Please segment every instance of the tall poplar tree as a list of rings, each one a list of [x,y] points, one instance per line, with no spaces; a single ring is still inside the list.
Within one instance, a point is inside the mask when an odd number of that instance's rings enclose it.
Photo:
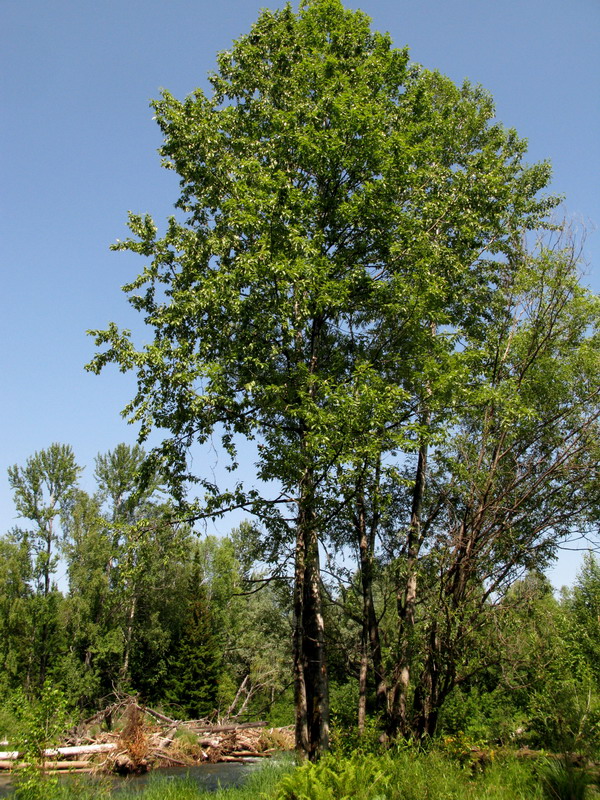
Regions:
[[[152,218],[130,215],[131,239],[115,247],[144,255],[149,263],[126,288],[133,306],[143,314],[155,338],[140,349],[115,324],[94,333],[100,350],[90,366],[95,372],[111,361],[138,374],[138,391],[125,413],[140,425],[142,441],[156,427],[171,433],[153,455],[180,488],[192,478],[186,464],[187,449],[217,432],[235,463],[237,437],[259,438],[258,476],[281,487],[276,499],[239,486],[224,492],[207,482],[206,514],[234,503],[252,509],[273,538],[295,548],[294,659],[297,748],[314,759],[328,746],[328,698],[318,546],[335,511],[339,474],[395,448],[413,449],[421,410],[416,400],[439,369],[431,354],[452,352],[454,341],[446,334],[477,322],[483,304],[519,248],[522,230],[536,226],[553,202],[535,199],[550,177],[548,165],[524,166],[525,143],[495,122],[492,99],[481,89],[467,84],[459,88],[443,76],[409,64],[407,51],[393,48],[389,36],[372,32],[365,14],[346,10],[339,0],[307,0],[298,10],[263,11],[250,31],[219,56],[209,95],[199,89],[181,103],[167,92],[153,104],[164,138],[163,163],[182,177],[176,215],[160,237]]]
[[[54,442],[47,449],[39,451],[27,459],[25,466],[14,465],[8,469],[9,483],[14,492],[15,507],[20,516],[32,524],[25,530],[17,527],[13,532],[13,536],[28,546],[32,563],[31,577],[35,585],[35,595],[30,662],[27,672],[27,684],[40,687],[44,684],[51,658],[56,655],[57,648],[56,641],[59,635],[58,610],[60,595],[52,581],[58,562],[61,543],[61,523],[76,492],[76,485],[82,469],[77,465],[72,447]]]

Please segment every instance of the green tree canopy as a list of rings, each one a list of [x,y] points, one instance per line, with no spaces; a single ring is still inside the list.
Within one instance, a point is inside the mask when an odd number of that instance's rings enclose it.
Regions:
[[[295,669],[298,748],[316,757],[327,745],[327,689],[319,579],[318,537],[325,535],[340,472],[392,449],[414,450],[420,398],[456,348],[456,332],[480,326],[488,300],[517,262],[523,232],[538,225],[555,201],[537,197],[550,175],[548,164],[525,165],[525,142],[495,121],[492,99],[479,86],[455,86],[448,78],[409,63],[407,50],[395,49],[388,36],[373,32],[365,14],[346,10],[339,0],[310,0],[298,10],[263,11],[250,31],[219,56],[209,95],[198,89],[182,102],[166,92],[153,105],[164,137],[163,164],[181,175],[178,211],[160,237],[152,218],[130,215],[131,239],[115,247],[143,254],[149,263],[126,288],[132,306],[143,314],[154,338],[138,350],[128,333],[113,325],[94,333],[100,351],[89,367],[97,372],[110,361],[137,374],[138,390],[125,413],[140,425],[142,441],[156,427],[171,434],[152,455],[181,491],[186,480],[202,480],[209,494],[204,514],[235,503],[253,509],[272,535],[295,541]],[[187,469],[186,452],[193,443],[205,443],[214,431],[236,462],[236,437],[259,438],[258,477],[277,484],[280,492],[274,500],[241,486],[225,492]]]

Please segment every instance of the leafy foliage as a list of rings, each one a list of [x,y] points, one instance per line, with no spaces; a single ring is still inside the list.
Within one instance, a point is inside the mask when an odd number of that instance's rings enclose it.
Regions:
[[[88,368],[97,373],[110,362],[135,373],[138,390],[123,413],[140,427],[140,445],[122,445],[96,458],[97,492],[90,496],[77,489],[78,468],[70,446],[55,444],[8,471],[17,510],[32,526],[12,531],[0,544],[0,659],[2,687],[37,694],[49,674],[62,680],[82,709],[115,691],[136,690],[146,701],[169,703],[186,714],[226,713],[237,718],[267,713],[284,718],[293,681],[297,747],[314,760],[328,748],[330,673],[336,738],[356,724],[362,747],[381,725],[383,738],[430,739],[441,725],[458,741],[520,741],[566,749],[599,747],[599,569],[591,557],[571,594],[556,602],[539,576],[569,535],[588,535],[598,517],[600,303],[579,283],[577,245],[547,219],[557,200],[539,195],[550,179],[549,164],[525,164],[526,143],[496,121],[492,98],[482,89],[416,66],[360,13],[345,9],[339,0],[307,0],[298,8],[262,12],[250,31],[219,56],[208,93],[198,90],[181,102],[165,91],[153,105],[163,136],[162,163],[181,177],[177,210],[161,234],[150,216],[129,215],[130,238],[114,247],[144,256],[146,266],[125,288],[130,304],[143,315],[150,334],[141,346],[114,324],[93,333],[99,349]],[[235,472],[243,438],[256,444],[255,484],[220,486],[190,465],[189,449],[219,440]],[[345,773],[327,761],[321,771],[298,771],[305,796],[358,792],[362,779],[371,789],[388,778],[352,761]],[[257,519],[223,540],[193,538],[192,523],[241,508]],[[69,594],[65,598],[51,582],[60,556],[68,564]],[[141,444],[159,427],[166,439],[147,455]],[[531,231],[547,230],[532,247]],[[205,496],[187,497],[194,486]]]
[[[15,796],[17,800],[45,800],[53,786],[57,785],[57,777],[50,777],[43,772],[44,750],[56,744],[68,725],[69,717],[66,698],[60,689],[47,681],[44,685],[38,699],[30,700],[20,690],[12,695],[11,704],[18,727],[16,736],[13,740],[19,750],[23,752],[27,765],[18,775]]]

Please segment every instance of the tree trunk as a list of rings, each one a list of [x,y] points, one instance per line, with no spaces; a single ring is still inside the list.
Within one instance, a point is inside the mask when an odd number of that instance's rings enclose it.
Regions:
[[[417,573],[419,553],[422,541],[421,518],[427,466],[427,444],[422,444],[419,451],[411,509],[411,516],[407,544],[406,575],[403,588],[398,587],[398,613],[399,621],[398,636],[399,650],[386,733],[393,736],[400,732],[407,737],[411,731],[411,723],[409,717],[408,704],[415,631],[415,612],[417,597]]]
[[[329,748],[329,707],[324,635],[324,624],[322,612],[318,542],[315,526],[312,492],[312,474],[308,469],[301,490],[297,530],[294,599],[294,671],[296,726],[296,748],[300,755],[315,761]]]
[[[47,757],[69,756],[110,752],[118,748],[117,743],[103,743],[101,744],[89,744],[77,746],[70,746],[44,749],[40,754]],[[7,760],[17,760],[25,754],[18,751],[4,751],[0,753],[0,759]]]
[[[442,646],[437,623],[435,619],[430,626],[425,663],[415,693],[413,708],[413,734],[417,739],[430,738],[435,734],[440,709],[453,682],[453,676],[448,673],[448,665],[443,676],[441,665]]]
[[[134,621],[137,603],[137,598],[134,593],[127,616],[123,658],[119,676],[121,684],[122,683],[127,680],[129,669],[131,646],[133,635]]]
[[[358,704],[357,725],[359,734],[363,734],[365,729],[367,697],[368,659],[368,625],[366,619],[363,619],[363,626],[361,634],[361,651],[359,677],[359,695]]]
[[[360,480],[357,487],[357,513],[355,517],[355,523],[359,545],[360,570],[363,607],[363,631],[368,640],[372,662],[376,688],[376,702],[377,708],[381,713],[386,713],[387,707],[388,687],[383,664],[379,628],[373,597],[373,563],[375,543],[375,537],[379,520],[377,512],[373,511],[369,525],[367,525],[367,517],[365,503],[364,488]],[[378,489],[380,469],[378,463],[373,484],[373,502],[376,502],[375,496]]]
[[[295,732],[295,744],[297,752],[302,756],[306,756],[310,751],[308,728],[308,711],[306,689],[306,679],[304,649],[304,594],[305,572],[305,555],[304,532],[299,524],[297,531],[295,562],[294,599],[294,645],[293,649],[294,667]]]
[[[309,739],[310,744],[309,757],[314,762],[329,749],[329,707],[328,684],[325,654],[325,636],[321,597],[320,572],[320,563],[316,531],[310,530],[307,550],[304,612],[304,630],[305,636],[304,649],[306,654],[307,674],[307,696]]]

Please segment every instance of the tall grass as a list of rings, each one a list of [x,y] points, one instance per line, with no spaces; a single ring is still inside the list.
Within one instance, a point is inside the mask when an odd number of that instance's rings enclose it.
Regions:
[[[271,762],[251,773],[244,785],[215,791],[202,790],[193,780],[165,778],[157,774],[143,790],[118,789],[112,793],[113,800],[548,800],[580,800],[585,794],[548,794],[548,772],[509,755],[496,757],[481,771],[474,771],[470,765],[462,763],[435,749],[425,753],[410,749],[382,754],[356,753],[349,757],[329,756],[317,764],[306,764],[295,768],[292,762]],[[83,784],[54,787],[44,800],[109,800],[111,793],[109,785],[92,787]]]
[[[277,800],[541,800],[544,796],[539,782],[530,766],[511,758],[498,761],[479,774],[435,751],[424,753],[406,751],[382,756],[356,755],[341,762],[331,757],[323,760],[317,765],[304,765],[283,779],[275,796]]]
[[[576,768],[569,760],[565,759],[549,759],[540,771],[543,789],[548,800],[584,800],[588,795],[588,787],[592,782],[591,776],[586,771]]]

